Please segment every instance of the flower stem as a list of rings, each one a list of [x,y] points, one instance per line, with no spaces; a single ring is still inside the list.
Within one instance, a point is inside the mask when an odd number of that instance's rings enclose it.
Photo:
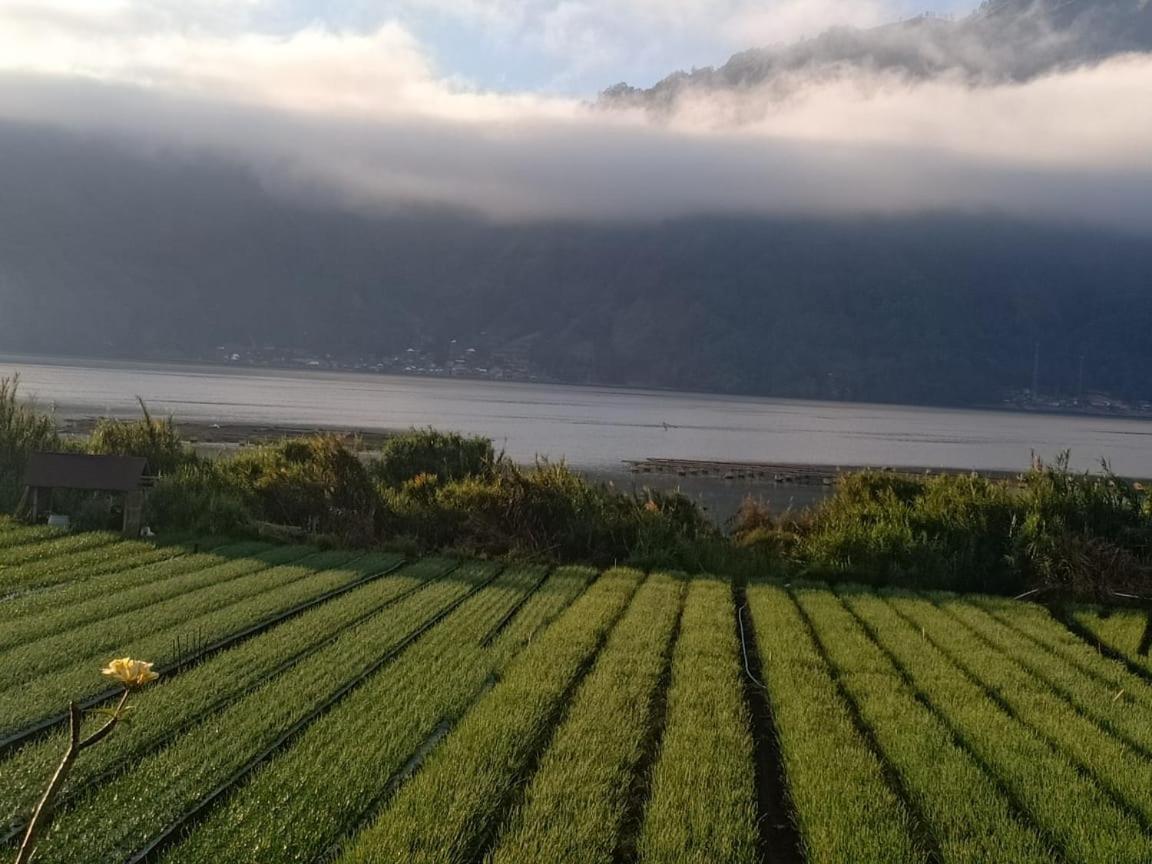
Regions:
[[[16,859],[16,864],[28,864],[40,834],[48,822],[53,805],[68,776],[77,757],[82,750],[97,743],[110,734],[120,718],[130,691],[126,688],[112,715],[99,729],[86,738],[81,738],[82,713],[74,702],[69,704],[69,745],[58,767],[37,806],[29,823]]]

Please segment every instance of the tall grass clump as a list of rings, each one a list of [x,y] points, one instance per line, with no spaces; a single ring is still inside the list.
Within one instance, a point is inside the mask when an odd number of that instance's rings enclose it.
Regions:
[[[141,456],[146,458],[151,472],[158,475],[170,474],[197,461],[197,457],[181,440],[179,431],[171,417],[159,419],[153,417],[143,400],[139,400],[143,417],[132,421],[103,418],[98,421],[88,441],[88,449],[92,454]]]
[[[36,410],[35,406],[18,398],[19,376],[0,378],[0,509],[10,511],[18,502],[21,494],[23,477],[28,458],[33,451],[56,449],[59,445],[59,437],[52,417]]]

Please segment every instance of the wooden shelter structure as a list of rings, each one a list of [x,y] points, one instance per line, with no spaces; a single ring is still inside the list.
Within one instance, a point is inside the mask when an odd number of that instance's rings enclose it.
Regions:
[[[30,513],[33,521],[37,521],[42,506],[50,506],[53,489],[70,489],[111,493],[120,493],[123,497],[124,516],[122,529],[125,536],[137,537],[141,529],[144,491],[151,482],[147,474],[147,461],[144,457],[47,452],[31,453],[25,473],[25,501],[30,500]]]

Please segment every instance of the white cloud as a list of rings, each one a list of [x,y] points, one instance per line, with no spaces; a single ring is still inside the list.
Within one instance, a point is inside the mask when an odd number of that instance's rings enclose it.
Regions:
[[[814,36],[832,26],[870,27],[890,22],[898,16],[891,0],[777,0],[777,2],[740,5],[722,24],[722,31],[732,45],[751,47],[790,42]]]
[[[470,89],[442,78],[408,30],[393,21],[368,34],[309,27],[283,36],[161,29],[129,33],[111,26],[88,30],[38,20],[54,37],[29,45],[13,27],[0,28],[0,118],[60,126],[166,152],[191,150],[239,161],[286,194],[325,194],[359,206],[417,202],[466,207],[499,218],[658,218],[698,211],[827,213],[989,208],[1019,214],[1113,222],[1152,231],[1152,113],[1140,110],[1152,85],[1152,57],[1130,57],[1021,84],[974,88],[956,80],[917,84],[876,75],[856,75],[820,82],[798,79],[791,88],[688,96],[660,122],[640,113],[597,110],[576,100]],[[679,13],[691,17],[695,4],[683,2]]]

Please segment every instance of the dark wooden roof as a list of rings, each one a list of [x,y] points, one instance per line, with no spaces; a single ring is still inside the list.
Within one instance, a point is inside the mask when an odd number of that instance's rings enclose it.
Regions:
[[[39,452],[31,454],[25,474],[25,484],[32,487],[61,488],[107,491],[132,491],[143,487],[147,461],[144,457]]]

